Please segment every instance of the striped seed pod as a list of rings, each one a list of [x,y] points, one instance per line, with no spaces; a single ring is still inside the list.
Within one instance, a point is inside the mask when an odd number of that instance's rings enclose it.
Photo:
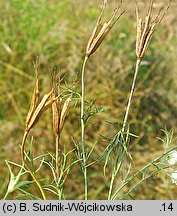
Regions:
[[[36,75],[34,87],[33,94],[31,101],[30,107],[28,112],[27,115],[25,125],[25,130],[26,132],[30,131],[30,129],[34,127],[44,112],[59,98],[57,97],[52,97],[54,94],[55,88],[53,87],[51,91],[47,94],[44,95],[40,103],[38,103],[39,97],[39,87],[38,70],[38,63],[37,61],[34,65],[34,67]]]
[[[58,134],[60,133],[59,128],[60,119],[61,109],[61,104],[62,100],[63,99],[59,98],[52,104],[52,111],[53,123],[53,127],[54,133]]]
[[[63,106],[63,108],[61,112],[60,119],[59,130],[61,134],[64,125],[67,112],[69,105],[72,99],[71,95],[65,102]]]
[[[37,106],[38,101],[39,97],[39,87],[38,72],[38,66],[35,62],[34,67],[36,75],[34,87],[33,94],[31,101],[30,107],[26,118],[25,128],[27,128],[34,112]]]
[[[53,89],[47,94],[45,94],[41,101],[35,109],[31,116],[31,117],[26,124],[25,128],[26,130],[27,131],[28,131],[35,126],[38,121],[44,112],[56,101],[58,97],[52,98],[51,100],[51,97],[53,93]]]
[[[114,25],[124,12],[123,12],[117,16],[117,17],[114,21],[114,19],[118,13],[120,6],[122,2],[122,0],[119,5],[114,11],[114,12],[111,17],[108,21],[102,24],[102,16],[106,7],[106,1],[104,1],[103,4],[101,12],[99,17],[94,28],[87,44],[86,52],[86,56],[89,57],[95,52],[106,37]]]
[[[153,7],[154,0],[151,0],[151,2],[148,10],[148,14],[145,18],[143,23],[142,18],[139,18],[138,5],[136,1],[136,6],[137,24],[137,29],[136,48],[136,52],[137,58],[141,60],[145,55],[148,48],[150,42],[155,31],[157,27],[160,23],[165,15],[171,4],[171,0],[169,3],[169,4],[166,9],[163,13],[161,13],[162,9],[162,7],[159,11],[156,17],[152,22],[152,20],[151,16]]]

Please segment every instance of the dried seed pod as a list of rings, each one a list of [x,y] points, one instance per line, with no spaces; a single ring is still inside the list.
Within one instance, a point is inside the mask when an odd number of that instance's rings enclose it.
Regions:
[[[34,66],[34,67],[36,75],[34,88],[33,92],[33,96],[32,97],[30,106],[26,119],[25,127],[27,128],[27,126],[29,123],[35,110],[36,109],[39,97],[39,87],[38,72],[38,67],[35,63]]]
[[[59,128],[60,134],[63,128],[64,124],[67,112],[67,110],[72,99],[71,95],[65,102],[63,106],[63,108],[61,112],[60,119],[60,123]]]
[[[140,49],[140,44],[142,32],[142,19],[138,19],[137,30],[136,46],[136,52],[137,56],[138,56],[140,52],[139,47]]]
[[[101,19],[104,11],[106,7],[106,1],[104,1],[100,15],[93,30],[90,38],[89,39],[86,50],[86,56],[89,57],[95,52],[103,41],[110,31],[112,27],[113,27],[116,22],[124,12],[119,15],[113,23],[113,21],[119,10],[120,6],[120,4],[123,2],[121,1],[118,7],[118,8],[115,9],[114,12],[109,21],[103,24],[101,23]]]
[[[152,24],[151,28],[148,34],[143,48],[141,52],[140,57],[143,58],[148,48],[148,44],[149,44],[155,30],[156,26],[155,24]]]
[[[164,13],[161,16],[162,7],[159,11],[154,21],[152,21],[151,16],[152,11],[153,7],[154,0],[151,0],[150,6],[148,11],[148,15],[145,18],[144,24],[141,18],[139,18],[138,5],[136,4],[137,23],[137,29],[136,48],[136,52],[137,58],[141,60],[144,56],[145,55],[154,32],[161,21],[165,15],[171,4],[171,0]]]
[[[93,43],[94,40],[97,36],[100,31],[100,30],[102,27],[101,21],[102,15],[105,9],[106,5],[105,3],[104,3],[99,17],[96,23],[91,35],[87,44],[86,51],[86,52],[88,56],[91,55],[91,47]]]
[[[52,104],[52,102],[53,104],[56,99],[57,101],[57,98],[50,99],[52,94],[53,94],[53,88],[52,91],[47,94],[45,94],[41,101],[38,105],[33,113],[29,122],[26,126],[26,131],[28,131],[35,126],[35,125],[38,121],[39,119],[42,115]]]
[[[60,98],[59,98],[52,104],[52,108],[53,124],[53,129],[56,134],[59,134],[59,127],[60,121],[61,107],[61,103],[62,99]]]
[[[141,56],[141,53],[144,47],[146,39],[149,33],[149,30],[151,26],[150,25],[150,21],[151,17],[150,16],[146,16],[145,19],[144,27],[140,40],[139,48],[140,54]]]

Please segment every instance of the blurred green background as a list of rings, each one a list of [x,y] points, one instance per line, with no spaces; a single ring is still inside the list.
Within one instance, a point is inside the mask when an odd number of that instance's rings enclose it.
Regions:
[[[101,0],[0,0],[0,133],[0,198],[4,195],[9,179],[8,170],[4,159],[20,163],[20,145],[24,129],[25,116],[28,110],[34,82],[34,73],[32,61],[38,56],[40,60],[40,88],[43,93],[47,92],[50,87],[49,67],[59,66],[62,72],[67,72],[66,79],[69,86],[75,77],[76,73],[80,73],[86,45],[89,37],[99,13]],[[134,171],[139,169],[164,151],[164,145],[157,137],[163,138],[164,133],[160,130],[166,128],[171,129],[177,125],[177,78],[176,74],[177,62],[177,4],[174,0],[172,5],[155,34],[142,64],[138,78],[136,92],[131,109],[130,118],[131,132],[140,137],[131,140],[130,151],[135,163]],[[109,35],[95,54],[91,57],[86,70],[86,100],[90,101],[95,99],[96,107],[108,106],[109,110],[94,117],[86,129],[87,146],[91,146],[97,141],[93,158],[97,158],[103,151],[107,144],[101,135],[111,138],[115,133],[117,129],[108,122],[121,126],[133,75],[136,57],[135,52],[136,25],[135,0],[125,0],[121,8],[127,11],[118,21]],[[171,184],[171,180],[158,176],[148,180],[132,193],[133,199],[177,199],[176,186]],[[41,151],[46,152],[54,152],[54,139],[51,121],[51,112],[48,111],[37,126],[33,130],[30,136],[34,136],[34,154],[39,155]],[[109,175],[103,176],[103,163],[89,168],[89,199],[105,199],[110,179]],[[80,142],[79,104],[75,107],[73,102],[70,107],[61,142],[66,144],[68,150],[73,148],[72,138]],[[75,165],[71,171],[65,187],[66,199],[82,199],[83,180],[79,165]],[[108,18],[119,1],[109,0],[104,19]],[[52,181],[50,172],[45,165],[40,173],[41,177],[47,177]],[[154,15],[159,9],[162,5],[167,5],[167,1],[160,0],[154,4]],[[138,2],[143,15],[145,13],[144,9],[148,7],[149,1]],[[37,193],[35,185],[29,188],[33,194]],[[8,198],[14,198],[19,192],[15,192]],[[80,82],[77,86],[76,91],[80,92]],[[49,194],[50,199],[55,198]]]

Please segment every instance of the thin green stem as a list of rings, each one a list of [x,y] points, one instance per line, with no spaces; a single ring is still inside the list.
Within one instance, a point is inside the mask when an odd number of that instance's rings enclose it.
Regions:
[[[131,89],[129,97],[127,106],[125,115],[123,123],[122,131],[123,133],[125,132],[125,128],[126,126],[129,113],[131,104],[133,98],[136,82],[137,77],[139,69],[139,68],[141,61],[141,59],[137,59],[136,64],[136,66],[133,80]]]
[[[26,141],[29,131],[25,131],[22,142],[21,150],[22,162],[26,168],[29,172],[33,179],[37,185],[39,189],[44,200],[46,200],[46,197],[42,187],[37,179],[33,173],[28,165],[25,160],[25,145]]]
[[[87,173],[86,160],[86,156],[85,139],[85,131],[84,114],[84,93],[85,89],[84,84],[84,80],[85,68],[88,58],[89,57],[85,56],[82,69],[81,82],[81,90],[82,88],[81,97],[81,128],[82,132],[81,137],[82,149],[83,161],[83,165],[82,169],[83,167],[84,181],[84,199],[87,200],[88,198],[88,190]]]

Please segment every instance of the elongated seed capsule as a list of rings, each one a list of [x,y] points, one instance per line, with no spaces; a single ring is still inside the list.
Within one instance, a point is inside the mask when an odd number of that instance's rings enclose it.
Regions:
[[[43,113],[45,109],[43,109],[46,105],[46,103],[50,101],[51,93],[52,95],[53,90],[47,94],[45,94],[41,101],[36,108],[31,118],[29,123],[28,124],[27,126],[26,124],[26,130],[29,130],[34,127],[35,123],[36,124],[40,117]]]
[[[111,26],[111,23],[118,11],[118,9],[116,9],[108,22],[104,23],[101,28],[96,37],[94,38],[93,39],[92,43],[90,47],[90,55],[94,53],[98,48],[102,42],[108,34],[115,23],[114,22]]]
[[[144,45],[143,49],[141,53],[141,58],[143,58],[148,48],[148,46],[150,42],[156,27],[156,24],[153,24],[151,27],[151,29],[148,34]]]
[[[48,95],[44,95],[43,99],[41,101],[34,112],[32,116],[28,125],[27,124],[27,129],[29,130],[34,127],[34,126],[37,122],[41,114],[41,111],[43,107],[44,107],[46,102],[48,99]]]
[[[142,35],[142,20],[141,17],[138,21],[137,26],[137,31],[136,46],[136,51],[137,57],[140,57],[140,43]]]
[[[91,55],[93,44],[94,39],[96,38],[99,32],[102,27],[101,23],[98,23],[97,26],[96,25],[93,33],[87,45],[86,51],[86,55],[89,56]]]
[[[90,45],[90,55],[94,53],[97,49],[108,34],[113,26],[123,13],[122,13],[117,17],[116,21],[112,23],[112,22],[116,15],[119,9],[119,7],[115,9],[114,12],[111,17],[109,21],[103,24],[100,30],[95,38],[93,38],[93,40],[91,44]]]
[[[63,128],[66,116],[68,107],[72,99],[71,95],[65,102],[63,106],[63,108],[61,112],[60,119],[60,124],[59,126],[60,134]]]
[[[39,97],[39,87],[38,74],[37,70],[35,70],[36,72],[36,76],[34,88],[33,92],[33,96],[32,97],[30,106],[26,119],[25,127],[27,127],[27,125],[28,125],[35,110],[36,109]]]
[[[53,98],[55,99],[50,99],[50,100],[46,102],[45,106],[41,109],[39,113],[36,117],[32,125],[31,124],[31,128],[34,127],[44,112],[51,107],[51,106],[57,98]]]
[[[102,7],[101,12],[96,23],[91,35],[87,44],[86,50],[86,54],[89,56],[91,53],[91,46],[93,42],[94,38],[96,38],[96,37],[98,34],[102,26],[101,21],[102,16],[106,6],[106,5],[105,1]]]
[[[142,51],[144,46],[145,40],[148,32],[149,26],[150,18],[151,17],[147,16],[145,18],[145,23],[143,32],[141,37],[140,44],[139,48],[140,46],[140,54]]]
[[[57,133],[58,135],[59,131],[60,118],[61,108],[61,100],[63,99],[59,98],[52,104],[52,111],[53,123],[53,127],[54,133]]]
[[[148,48],[148,46],[152,38],[154,32],[158,25],[161,21],[165,15],[171,4],[171,0],[170,0],[169,4],[166,9],[164,13],[161,16],[162,7],[159,11],[153,22],[151,20],[151,16],[154,0],[151,0],[151,2],[148,10],[148,14],[145,18],[145,20],[143,23],[142,21],[139,17],[138,11],[138,7],[136,4],[137,22],[137,30],[136,47],[136,54],[138,58],[142,59],[144,56]]]
[[[97,36],[93,41],[90,48],[90,55],[94,53],[98,48],[107,35],[111,29],[110,26],[109,27],[107,23],[104,23],[104,24],[101,29]]]
[[[114,10],[114,12],[108,22],[107,22],[103,24],[101,22],[101,18],[104,10],[106,6],[106,4],[104,4],[100,15],[94,28],[90,38],[87,45],[86,51],[86,55],[89,57],[95,52],[103,41],[110,31],[112,27],[113,27],[116,22],[124,12],[120,14],[114,22],[113,21],[113,20],[118,12],[120,6]],[[121,2],[120,5],[122,2],[121,0]]]
[[[50,98],[45,104],[43,108],[44,110],[48,109],[48,107],[52,105],[59,97],[60,96],[58,96],[54,98]]]

